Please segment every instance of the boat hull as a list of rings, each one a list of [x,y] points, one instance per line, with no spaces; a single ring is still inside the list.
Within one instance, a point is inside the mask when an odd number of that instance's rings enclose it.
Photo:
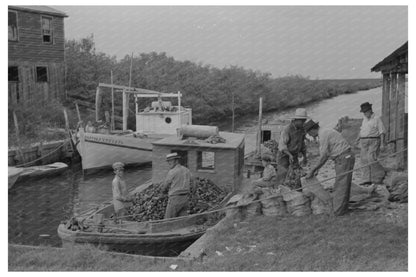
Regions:
[[[115,162],[122,162],[127,165],[151,163],[152,159],[152,142],[165,137],[166,136],[155,136],[143,138],[134,137],[133,135],[124,136],[124,135],[89,133],[80,132],[79,141],[77,144],[77,149],[81,157],[83,170],[106,168],[110,167]]]
[[[195,241],[205,233],[203,232],[199,232],[182,235],[156,235],[134,234],[129,234],[101,233],[95,232],[89,233],[87,232],[73,231],[66,229],[65,225],[61,224],[58,228],[58,234],[62,241],[63,247],[73,247],[74,245],[89,244],[101,247],[105,250],[125,253],[155,256],[177,256]]]

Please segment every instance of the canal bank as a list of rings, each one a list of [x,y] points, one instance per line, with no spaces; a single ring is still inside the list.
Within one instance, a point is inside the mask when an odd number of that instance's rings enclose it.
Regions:
[[[60,246],[60,242],[55,230],[61,221],[69,218],[74,214],[93,207],[97,204],[111,200],[111,181],[114,174],[110,171],[105,171],[89,176],[83,177],[80,171],[67,171],[63,176],[42,179],[18,184],[9,191],[9,242],[34,245],[45,244],[55,246]],[[329,121],[327,124],[336,124],[339,117],[345,116],[342,109],[355,112],[352,116],[356,118],[360,116],[358,103],[371,101],[376,112],[381,109],[381,88],[365,91],[353,94],[343,95],[322,101],[322,107],[317,102],[305,107],[315,121],[314,115],[321,115]],[[255,148],[255,132],[258,118],[254,117],[238,122],[237,132],[246,133],[246,152]],[[151,178],[151,167],[146,167],[129,169],[126,172],[127,183],[130,188],[143,183]],[[273,118],[286,117],[292,114],[292,109],[279,113],[265,113],[264,120],[272,120]],[[50,235],[44,237],[39,235]],[[335,111],[335,115],[331,115]]]

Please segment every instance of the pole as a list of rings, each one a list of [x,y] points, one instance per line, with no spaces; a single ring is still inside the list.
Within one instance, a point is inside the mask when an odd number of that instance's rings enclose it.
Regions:
[[[81,122],[82,121],[81,118],[79,107],[76,101],[75,103],[76,109],[78,118],[78,122]]]
[[[235,112],[235,106],[234,91],[232,91],[232,132],[234,132],[234,128]]]
[[[181,110],[181,95],[179,90],[178,92],[178,116],[179,128],[183,127],[182,126]]]
[[[259,102],[259,115],[257,139],[257,153],[260,157],[261,155],[261,142],[262,124],[262,105],[263,99],[264,98],[260,97]]]
[[[69,122],[67,113],[66,108],[63,108],[63,110],[65,121],[65,128],[67,132],[69,129]]]
[[[16,111],[13,111],[13,115],[15,128],[16,140],[18,147],[18,151],[20,155],[22,162],[25,163],[25,158],[24,158],[20,142],[20,136],[18,123],[17,116],[15,112]]]
[[[114,106],[114,89],[112,86],[111,90],[112,102],[112,106],[111,121],[111,125],[110,129],[113,130],[115,129],[114,116],[115,109]],[[111,75],[111,85],[113,85],[113,72],[112,70],[110,71]]]
[[[133,57],[133,53],[132,51],[131,60],[130,68],[129,77],[129,91],[131,87],[132,75],[132,71]]]

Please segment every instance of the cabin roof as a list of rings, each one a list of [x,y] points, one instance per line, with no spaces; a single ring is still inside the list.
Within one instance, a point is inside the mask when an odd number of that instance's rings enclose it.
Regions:
[[[61,11],[55,9],[48,6],[22,5],[17,6],[13,5],[11,5],[10,4],[9,9],[26,11],[44,14],[46,14],[63,17],[68,17],[68,15]]]
[[[219,143],[215,144],[209,143],[202,139],[200,140],[192,140],[191,144],[190,141],[186,139],[181,139],[175,135],[170,136],[160,140],[155,141],[151,144],[161,146],[174,146],[195,147],[202,148],[231,149],[235,149],[239,147],[244,140],[245,134],[240,134],[228,132],[219,132],[219,136],[225,139],[227,141],[224,143]]]
[[[403,60],[402,58],[403,56],[407,56],[408,50],[408,41],[401,46],[373,67],[371,70],[377,72],[382,70],[384,66],[390,66],[388,65],[392,64],[395,66],[402,64],[407,64],[407,59]]]

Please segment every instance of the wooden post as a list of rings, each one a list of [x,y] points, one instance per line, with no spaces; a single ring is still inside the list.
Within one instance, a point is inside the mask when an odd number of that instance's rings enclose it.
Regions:
[[[182,126],[181,108],[181,95],[179,90],[178,93],[178,126],[179,124],[178,128],[181,128]]]
[[[128,96],[125,90],[124,89],[122,93],[123,101],[122,99],[123,103],[123,131],[126,131],[127,129],[128,110]]]
[[[111,91],[112,103],[111,120],[111,125],[110,129],[113,130],[115,130],[114,113],[115,111],[114,104],[114,89],[112,86]],[[113,87],[113,72],[111,69],[111,84]]]
[[[95,106],[96,110],[96,121],[100,120],[99,119],[99,114],[101,101],[99,100],[101,100],[100,93],[100,87],[98,86],[96,90],[96,108]]]
[[[396,128],[397,132],[396,137],[396,151],[402,151],[405,147],[405,108],[405,73],[398,73],[397,86],[398,90],[397,97],[397,119]],[[404,169],[406,164],[406,156],[404,152],[400,152],[397,157],[397,165],[399,169]]]
[[[78,104],[77,103],[76,101],[75,103],[76,109],[78,118],[78,122],[81,122],[82,121],[80,113]]]
[[[23,155],[22,148],[21,150],[20,136],[18,122],[17,117],[15,111],[13,111],[13,116],[15,128],[16,141],[18,146],[18,150],[20,157],[21,161],[24,163],[25,163],[25,159]]]
[[[65,121],[65,130],[68,131],[69,129],[69,122],[67,112],[65,107],[63,110]]]
[[[234,132],[234,128],[235,114],[235,98],[234,91],[232,91],[232,127],[231,132]]]
[[[389,74],[383,74],[383,78],[382,97],[382,120],[384,125],[386,129],[386,141],[388,141],[389,135],[389,112],[388,114],[390,91],[390,79]]]
[[[389,140],[393,142],[393,148],[392,146],[394,153],[396,150],[396,134],[397,106],[397,102],[396,104],[397,98],[397,74],[395,73],[391,73],[391,81],[390,92],[389,115],[390,119],[389,126],[390,133]]]
[[[264,98],[260,97],[259,102],[259,115],[257,139],[257,155],[260,156],[261,156],[261,145],[262,121],[262,107],[263,99]]]

